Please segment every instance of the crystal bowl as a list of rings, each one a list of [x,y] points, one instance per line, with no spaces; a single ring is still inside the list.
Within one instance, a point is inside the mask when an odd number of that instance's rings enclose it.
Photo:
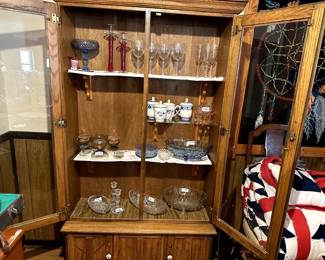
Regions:
[[[94,40],[80,39],[74,39],[71,41],[71,45],[74,49],[79,50],[86,50],[91,51],[98,50],[99,48],[99,44],[98,42]]]
[[[104,149],[107,145],[108,141],[107,136],[103,134],[98,134],[93,137],[92,143],[92,147],[96,149],[100,150]]]
[[[166,146],[168,151],[170,151],[173,157],[184,160],[188,160],[195,161],[202,160],[202,156],[203,157],[207,155],[210,148],[209,144],[197,141],[188,140],[182,139],[170,139],[166,140]]]
[[[148,144],[147,143],[146,148],[145,158],[152,158],[157,156],[157,149],[156,145],[152,144]],[[141,151],[142,146],[140,145],[136,145],[136,150],[135,152],[136,156],[141,157]]]
[[[107,197],[99,195],[93,195],[88,198],[88,206],[95,212],[99,214],[105,214],[110,211],[111,205],[110,201]]]
[[[168,161],[166,160],[170,159],[170,152],[166,149],[159,149],[158,152],[158,158],[163,161]]]
[[[202,191],[196,190],[186,187],[169,187],[163,190],[163,197],[164,199],[170,207],[178,210],[185,211],[195,211],[199,210],[203,207],[205,202],[207,198],[207,194],[206,193]]]
[[[166,211],[168,207],[166,203],[162,200],[154,197],[153,196],[145,195],[144,198],[144,212],[149,213],[147,214],[155,215],[162,214]],[[129,199],[133,205],[137,208],[139,208],[139,200],[140,194],[137,192],[133,190],[130,190],[129,193]]]

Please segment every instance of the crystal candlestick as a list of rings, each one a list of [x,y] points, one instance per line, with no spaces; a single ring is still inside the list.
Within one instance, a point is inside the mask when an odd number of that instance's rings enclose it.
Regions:
[[[120,45],[117,48],[117,49],[120,53],[120,71],[122,72],[126,72],[126,52],[129,51],[129,47],[127,47],[127,42],[128,42],[126,38],[126,33],[124,32],[121,33],[120,42],[119,40]]]
[[[113,31],[113,24],[108,24],[109,27],[108,32],[105,32],[104,37],[108,42],[108,68],[107,66],[108,71],[112,71],[114,70],[113,65],[113,56],[114,40],[115,40],[117,36],[116,35]]]

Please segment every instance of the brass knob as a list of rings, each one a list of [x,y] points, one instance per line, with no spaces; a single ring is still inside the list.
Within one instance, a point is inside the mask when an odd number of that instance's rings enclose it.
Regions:
[[[105,258],[108,260],[112,259],[112,255],[109,253],[108,253]]]

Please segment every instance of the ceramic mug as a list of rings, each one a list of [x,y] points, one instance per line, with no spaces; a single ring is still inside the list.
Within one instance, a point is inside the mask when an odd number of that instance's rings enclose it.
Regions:
[[[178,115],[178,106],[176,106],[173,102],[172,104],[168,98],[168,101],[163,104],[165,105],[167,109],[166,114],[166,122],[172,122],[173,118],[177,113]]]
[[[166,118],[167,110],[167,108],[165,104],[162,104],[161,100],[159,103],[154,106],[154,110],[155,120],[157,122],[164,122]]]
[[[182,121],[190,121],[192,114],[192,110],[193,104],[189,102],[188,103],[188,98],[186,98],[185,102],[180,103],[180,110],[179,114],[181,118]]]
[[[155,113],[154,108],[157,103],[158,105],[158,103],[155,99],[155,97],[151,97],[153,98],[147,102],[147,116],[149,120],[154,120],[155,118]]]

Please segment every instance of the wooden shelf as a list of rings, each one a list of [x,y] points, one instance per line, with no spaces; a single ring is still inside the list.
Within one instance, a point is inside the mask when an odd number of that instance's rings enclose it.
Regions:
[[[154,120],[147,119],[147,122],[150,123],[165,124],[180,124],[189,125],[193,124],[192,121],[180,121],[182,120],[175,122],[177,121],[167,122],[157,122]]]
[[[139,210],[131,204],[131,202],[127,199],[121,199],[121,206],[123,206],[125,210],[122,214],[114,214],[110,213],[104,214],[98,214],[92,211],[88,206],[87,202],[87,198],[80,198],[70,217],[71,220],[76,220],[87,221],[91,220],[95,221],[118,220],[116,219],[125,220],[139,220]],[[191,212],[187,212],[183,213],[180,211],[169,208],[164,214],[158,215],[151,215],[144,212],[144,220],[165,221],[180,221],[189,223],[196,222],[209,222],[209,217],[205,208],[198,211]]]
[[[221,77],[211,77],[213,78],[205,77],[186,76],[178,76],[162,75],[150,74],[148,75],[149,79],[157,79],[176,80],[188,81],[203,82],[222,82],[224,81],[224,77],[220,76]]]
[[[74,70],[68,69],[68,73],[72,74],[76,74],[86,76],[92,76],[113,77],[127,77],[140,78],[144,78],[144,74],[139,73],[127,72],[122,72],[116,71],[112,72],[96,70],[88,71],[78,70]],[[224,81],[224,77],[216,77],[210,78],[206,77],[184,76],[159,75],[153,74],[149,74],[148,77],[149,79],[153,79],[174,80],[188,81],[203,82],[222,82]]]
[[[140,162],[142,158],[140,158],[135,155],[135,151],[129,150],[122,150],[125,151],[124,157],[120,159],[117,159],[113,157],[113,152],[111,151],[107,151],[108,156],[100,157],[93,157],[92,158],[91,153],[85,155],[81,155],[79,154],[73,159],[74,161],[87,162]],[[212,163],[208,156],[203,157],[201,161],[186,161],[179,159],[171,157],[169,160],[165,161],[161,160],[157,156],[153,158],[148,158],[147,157],[146,162],[157,163],[170,163],[188,165],[212,165]]]
[[[124,72],[114,71],[114,72],[95,70],[89,71],[77,70],[73,70],[69,69],[68,72],[68,73],[81,75],[86,76],[94,76],[113,77],[128,77],[139,78],[143,78],[144,76],[143,74],[139,74],[130,72]]]

